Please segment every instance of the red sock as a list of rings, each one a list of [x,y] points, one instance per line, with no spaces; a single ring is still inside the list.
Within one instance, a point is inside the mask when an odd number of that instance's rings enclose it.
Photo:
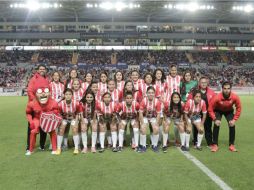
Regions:
[[[57,138],[55,130],[51,132],[50,133],[51,140],[52,146],[52,150],[55,151],[56,151]]]

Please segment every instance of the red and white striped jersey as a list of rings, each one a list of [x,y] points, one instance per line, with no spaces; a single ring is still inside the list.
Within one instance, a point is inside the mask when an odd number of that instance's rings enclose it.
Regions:
[[[181,76],[177,75],[176,77],[173,77],[169,75],[168,77],[167,75],[166,84],[167,82],[167,87],[169,91],[170,95],[174,92],[176,91],[176,92],[180,93],[180,88]]]
[[[90,84],[88,82],[84,82],[81,84],[81,88],[85,90],[84,91],[85,93],[87,89]]]
[[[117,89],[116,89],[112,92],[108,91],[111,95],[112,101],[118,103],[122,101],[123,96],[122,92]]]
[[[148,96],[146,95],[147,89],[149,86],[154,86],[151,84],[149,85],[145,83],[140,83],[139,88],[139,89],[141,92],[143,97],[144,97]]]
[[[144,80],[143,79],[139,79],[136,81],[132,81],[134,86],[134,88],[136,91],[140,89],[140,85],[144,83]]]
[[[82,105],[83,117],[87,119],[88,119],[88,120],[93,118],[92,109],[92,105],[90,104],[85,103],[84,105],[82,102],[81,107]]]
[[[84,89],[82,88],[78,89],[80,90],[74,91],[73,89],[73,100],[76,101],[80,101],[83,97],[84,93]]]
[[[107,83],[105,83],[99,82],[98,85],[98,89],[100,93],[101,96],[108,91],[107,87]]]
[[[162,83],[161,81],[155,81],[155,84],[153,85],[155,89],[155,97],[160,98],[162,99],[160,100],[164,100],[165,95],[167,91],[167,84],[166,82]]]
[[[164,113],[167,117],[176,118],[180,118],[184,111],[184,104],[185,103],[181,102],[181,109],[179,113],[178,106],[179,105],[173,106],[173,109],[174,110],[170,111],[170,102],[165,102],[164,105]]]
[[[109,102],[111,103],[107,106],[104,102],[100,101],[99,101],[97,102],[96,103],[96,113],[99,115],[112,115],[112,114],[117,112],[118,108],[118,104],[114,102]]]
[[[148,98],[144,98],[141,103],[140,106],[140,111],[143,112],[144,117],[150,118],[155,117],[156,117],[158,113],[159,115],[162,109],[162,106],[160,101],[156,98],[153,99],[153,101],[149,101]]]
[[[62,101],[58,103],[59,110],[61,115],[62,115],[64,119],[73,119],[75,118],[77,114],[82,113],[82,108],[80,104],[78,103],[80,102],[75,101],[71,101],[71,103],[69,104],[66,103],[66,100],[62,100]]]
[[[64,85],[63,84],[59,82],[57,83],[53,81],[53,82],[50,83],[51,95],[52,99],[53,99],[58,102],[61,101],[63,94],[64,89]]]
[[[139,108],[140,107],[138,102],[134,101],[132,103],[130,107],[129,108],[124,100],[123,102],[119,104],[118,109],[119,114],[122,120],[123,119],[134,119],[136,118],[138,114]]]
[[[124,88],[125,82],[126,81],[121,81],[116,83],[117,85],[117,89],[122,92]]]
[[[201,110],[203,114],[207,113],[206,105],[204,100],[202,100],[202,98],[200,103],[196,105],[193,99],[189,99],[185,105],[184,112],[190,116],[195,115],[200,115]]]

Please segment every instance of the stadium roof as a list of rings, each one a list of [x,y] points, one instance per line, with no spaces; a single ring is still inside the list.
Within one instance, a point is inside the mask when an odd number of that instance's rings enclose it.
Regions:
[[[236,6],[250,4],[254,5],[254,1],[236,0],[238,1],[224,0],[203,0],[195,1],[201,4],[208,4],[214,6],[214,10],[201,10],[194,12],[183,11],[174,9],[168,9],[164,8],[165,4],[186,3],[191,1],[175,1],[171,0],[163,1],[162,0],[158,1],[141,0],[137,1],[132,0],[121,2],[131,2],[140,4],[140,9],[128,9],[120,11],[104,10],[97,8],[87,8],[86,3],[100,3],[105,1],[72,0],[61,0],[51,1],[47,0],[42,2],[54,2],[61,3],[63,7],[56,9],[45,9],[32,12],[26,9],[16,9],[10,8],[10,4],[24,2],[20,0],[8,0],[10,1],[0,0],[0,22],[77,22],[109,22],[113,21],[118,22],[149,22],[176,23],[216,23],[239,24],[250,24],[254,23],[254,14],[250,13],[233,11],[231,7]]]

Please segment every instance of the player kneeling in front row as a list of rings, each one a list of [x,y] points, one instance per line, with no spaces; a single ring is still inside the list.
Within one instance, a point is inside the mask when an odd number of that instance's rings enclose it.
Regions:
[[[118,110],[121,120],[119,127],[119,144],[118,151],[121,152],[123,148],[124,135],[125,129],[129,126],[133,128],[135,149],[138,147],[139,139],[139,125],[138,116],[139,106],[138,102],[134,101],[132,92],[127,92],[125,95],[124,100],[123,102],[119,104]]]
[[[74,149],[74,154],[78,154],[79,152],[78,147],[79,143],[78,126],[78,122],[79,116],[82,112],[81,106],[80,106],[79,102],[73,100],[72,95],[73,97],[73,92],[71,89],[67,88],[64,92],[64,100],[63,100],[58,104],[60,112],[63,117],[63,120],[61,125],[59,131],[57,138],[57,153],[55,154],[60,155],[61,153],[61,147],[65,130],[68,125],[72,128],[73,138],[75,148]]]
[[[147,97],[144,98],[141,103],[140,106],[139,116],[141,125],[140,134],[140,146],[138,152],[142,153],[147,151],[146,150],[146,131],[149,126],[151,126],[153,135],[152,142],[152,148],[154,152],[158,152],[159,151],[158,147],[159,133],[159,127],[158,122],[159,124],[161,109],[161,102],[156,98],[155,97],[155,91],[154,87],[151,86],[147,88]]]
[[[201,99],[201,92],[198,90],[197,90],[193,92],[193,99],[189,99],[186,104],[184,110],[185,115],[185,119],[187,123],[186,130],[186,143],[185,150],[188,151],[189,151],[189,146],[190,136],[192,128],[192,124],[193,125],[197,128],[198,132],[197,146],[197,150],[202,150],[201,145],[202,140],[203,138],[204,128],[204,124],[206,117],[207,110],[206,109],[206,105],[204,101],[204,100]],[[201,118],[201,110],[203,115],[202,120]]]
[[[179,93],[177,92],[173,92],[170,102],[165,102],[164,107],[164,119],[165,117],[163,124],[163,152],[166,152],[167,150],[167,144],[169,129],[171,122],[176,126],[180,134],[181,146],[183,150],[185,147],[185,132],[183,118],[183,114],[184,104],[181,100],[181,97]]]
[[[82,139],[83,147],[82,153],[87,153],[87,136],[88,128],[91,127],[92,133],[92,140],[91,151],[92,153],[96,153],[96,148],[95,148],[97,137],[97,123],[95,111],[95,104],[96,106],[95,100],[95,96],[92,91],[87,91],[84,97],[80,100],[82,107],[83,111],[83,115],[81,118],[81,135]]]

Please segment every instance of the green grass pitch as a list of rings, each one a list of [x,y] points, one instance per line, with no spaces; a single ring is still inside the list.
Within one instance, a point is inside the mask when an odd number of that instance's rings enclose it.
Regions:
[[[1,141],[0,146],[0,190],[19,189],[89,189],[93,190],[100,189],[120,190],[131,189],[159,190],[170,189],[176,189],[180,190],[184,189],[193,190],[191,189],[209,190],[220,189],[217,185],[191,162],[184,157],[176,148],[171,145],[167,154],[161,152],[156,154],[149,150],[144,154],[139,154],[134,152],[128,148],[121,153],[113,153],[109,150],[102,154],[99,153],[73,156],[72,150],[63,153],[59,156],[52,156],[49,151],[41,152],[38,151],[30,157],[25,156],[27,122],[25,116],[25,108],[27,101],[27,97],[0,97],[0,137]],[[219,140],[220,146],[219,152],[215,153],[210,153],[204,140],[202,153],[193,149],[189,152],[203,163],[231,187],[240,190],[254,189],[254,100],[254,96],[241,96],[243,107],[242,115],[240,119],[237,123],[236,132],[236,146],[240,152],[232,153],[228,151],[228,128],[225,122],[225,118],[221,128]],[[172,138],[172,130],[170,133]]]

